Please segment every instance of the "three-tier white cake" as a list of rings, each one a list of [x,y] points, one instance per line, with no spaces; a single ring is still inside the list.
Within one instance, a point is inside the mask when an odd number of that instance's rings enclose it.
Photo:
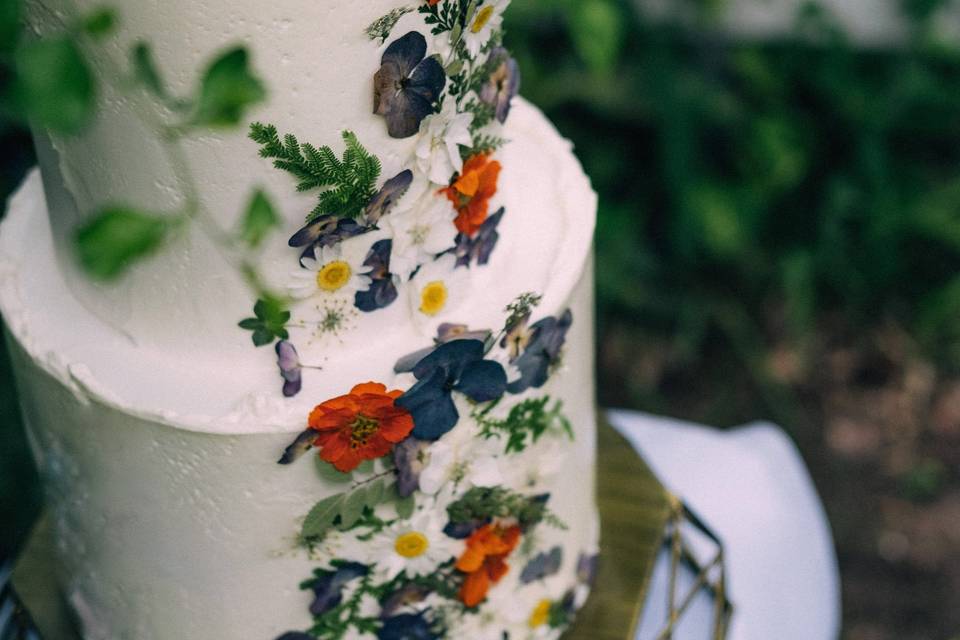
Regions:
[[[536,109],[515,96],[519,70],[501,44],[500,21],[508,0],[440,0],[408,5],[395,0],[310,0],[200,2],[122,3],[122,28],[92,54],[104,87],[99,114],[89,130],[72,138],[36,131],[40,168],[13,199],[0,233],[0,306],[7,323],[28,432],[44,479],[56,533],[61,587],[87,640],[458,638],[501,640],[559,637],[585,598],[596,562],[598,530],[594,501],[595,439],[591,246],[597,201],[569,146]],[[119,76],[130,47],[147,38],[174,94],[188,93],[205,61],[226,45],[243,42],[269,91],[250,132],[191,130],[174,146],[156,128],[177,114]],[[156,253],[108,284],[90,278],[78,265],[73,238],[98,208],[126,202],[160,213],[199,209]],[[259,292],[223,240],[256,190],[269,194],[283,225],[255,251]],[[58,31],[78,8],[67,0],[29,2],[29,23],[40,37]],[[346,182],[316,186],[338,165]],[[284,295],[264,300],[266,288]]]

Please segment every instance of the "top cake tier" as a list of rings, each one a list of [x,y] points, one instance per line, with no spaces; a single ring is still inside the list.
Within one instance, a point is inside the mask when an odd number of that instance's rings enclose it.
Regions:
[[[99,115],[83,135],[67,137],[35,132],[59,270],[72,295],[103,324],[138,350],[138,358],[201,371],[242,370],[250,363],[276,377],[276,342],[294,347],[302,364],[323,369],[312,378],[331,394],[345,375],[379,375],[401,355],[463,328],[502,327],[505,305],[527,291],[542,299],[536,316],[559,313],[578,278],[589,250],[595,205],[589,184],[565,144],[535,110],[515,98],[520,72],[501,44],[501,19],[509,0],[448,0],[407,4],[395,0],[231,1],[227,2],[126,2],[119,6],[120,28],[88,51],[101,87]],[[166,134],[187,116],[141,87],[131,86],[130,51],[147,41],[171,96],[192,95],[210,61],[232,46],[244,45],[267,93],[239,129],[191,128],[174,142]],[[193,207],[202,212],[172,233],[158,252],[109,283],[98,282],[78,267],[74,236],[104,205],[127,205],[174,217]],[[235,238],[241,220],[256,192],[264,192],[283,221],[253,253],[237,254],[223,238]],[[73,16],[101,6],[100,0],[29,0],[28,22],[40,37],[61,31]],[[263,305],[238,263],[255,264],[259,279],[281,304]],[[348,165],[341,180],[329,179],[340,160]]]

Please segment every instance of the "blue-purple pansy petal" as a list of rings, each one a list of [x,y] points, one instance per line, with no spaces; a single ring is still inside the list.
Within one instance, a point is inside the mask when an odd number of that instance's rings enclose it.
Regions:
[[[343,589],[350,581],[369,574],[369,566],[354,562],[348,562],[340,565],[333,571],[328,571],[313,581],[309,586],[314,591],[314,599],[309,608],[311,615],[318,616],[323,614],[339,605],[342,600]]]
[[[458,234],[455,241],[454,253],[457,259],[456,267],[470,266],[474,261],[477,265],[484,265],[488,263],[489,259],[499,240],[499,233],[497,228],[505,213],[505,208],[502,207],[486,219],[473,238],[464,234]]]
[[[356,308],[365,313],[373,312],[387,307],[393,303],[398,297],[398,292],[394,283],[392,280],[375,280],[371,285],[369,289],[355,294],[355,304]]]
[[[484,355],[484,343],[478,340],[467,340],[457,339],[442,345],[416,364],[413,370],[414,375],[420,380],[438,368],[444,369],[450,377],[455,378],[459,377],[466,365],[473,362],[482,360]]]
[[[509,54],[505,48],[498,47],[490,53],[488,60],[488,66],[491,70],[490,76],[480,89],[479,96],[481,101],[494,109],[496,119],[501,123],[505,122],[509,114],[512,99],[516,96],[519,91],[521,78],[518,63]]]
[[[531,387],[536,388],[542,387],[548,381],[551,366],[557,362],[566,339],[566,335],[572,323],[572,313],[568,310],[558,318],[549,317],[539,321],[530,327],[531,338],[523,353],[513,362],[520,373],[520,378],[511,382],[508,386],[508,392],[515,394],[520,393]]]
[[[278,461],[278,464],[285,465],[291,464],[297,460],[311,448],[318,435],[318,433],[312,429],[306,429],[297,436],[291,444],[286,447],[282,456]]]
[[[282,392],[285,397],[292,397],[298,394],[302,387],[302,366],[295,348],[291,342],[282,340],[276,343],[275,348],[278,359],[278,366],[280,370],[281,376],[284,382]]]
[[[392,617],[401,609],[424,601],[431,592],[430,589],[425,586],[412,583],[408,583],[397,590],[385,598],[382,602],[380,616],[381,619],[386,619]]]
[[[468,538],[479,528],[490,522],[487,518],[483,520],[474,520],[467,522],[459,523],[449,522],[443,529],[444,534],[454,539],[463,540]]]
[[[487,360],[482,360],[469,364],[464,370],[454,388],[475,402],[487,402],[498,399],[503,396],[507,386],[507,375],[502,365],[498,362]]]
[[[435,369],[433,373],[419,382],[395,401],[396,405],[407,410],[412,416],[414,423],[413,436],[422,440],[435,441],[451,430],[456,424],[460,416],[449,392],[445,387],[447,376],[443,370]]]
[[[276,640],[316,640],[315,636],[302,632],[287,632],[276,638]]]
[[[409,188],[413,179],[413,174],[411,170],[407,169],[385,182],[378,193],[373,197],[366,207],[364,217],[367,225],[376,225],[382,217],[388,213]]]
[[[520,577],[521,583],[526,584],[549,577],[559,572],[562,562],[562,548],[558,546],[546,552],[537,555],[529,561],[522,571]]]
[[[336,229],[338,220],[337,216],[333,215],[323,215],[308,223],[294,234],[288,241],[289,246],[297,248],[307,246],[312,246],[324,235]]]
[[[400,74],[405,77],[409,75],[424,58],[427,50],[427,43],[425,37],[417,31],[411,31],[391,43],[384,52],[381,59],[381,65],[391,64],[396,66]]]
[[[437,640],[441,637],[433,630],[433,625],[425,617],[426,612],[420,612],[415,614],[409,613],[401,614],[385,619],[381,628],[377,633],[378,640]]]
[[[408,437],[394,447],[393,457],[397,472],[397,493],[402,499],[410,496],[419,489],[419,481],[420,475],[425,467],[425,459],[424,454],[428,447],[428,443],[413,437]]]
[[[440,62],[434,57],[426,58],[426,39],[418,32],[410,32],[389,45],[382,58],[380,68],[374,76],[374,114],[385,116],[389,135],[395,138],[404,138],[417,134],[422,119],[435,111],[435,105],[446,83],[446,75]]]

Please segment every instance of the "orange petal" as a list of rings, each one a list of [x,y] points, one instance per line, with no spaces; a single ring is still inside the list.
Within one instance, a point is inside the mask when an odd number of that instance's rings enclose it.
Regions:
[[[380,383],[370,382],[358,384],[354,386],[350,393],[352,395],[361,395],[365,394],[378,395],[386,395],[386,386]]]
[[[486,597],[490,584],[489,579],[485,571],[476,571],[478,572],[468,574],[460,590],[460,600],[468,607],[474,607],[480,604]]]
[[[472,573],[478,571],[482,566],[486,555],[482,550],[472,546],[468,546],[467,550],[462,554],[455,565],[458,570],[467,573]]]

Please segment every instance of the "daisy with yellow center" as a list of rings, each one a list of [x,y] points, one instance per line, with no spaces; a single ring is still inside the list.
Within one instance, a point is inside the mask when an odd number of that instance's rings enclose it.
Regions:
[[[376,535],[368,544],[369,554],[365,562],[374,567],[374,571],[381,577],[390,580],[404,570],[408,577],[431,574],[440,565],[454,558],[461,550],[462,544],[443,533],[444,522],[437,511],[427,509],[414,515],[411,519],[400,522]]]
[[[466,267],[456,267],[456,258],[449,254],[435,260],[431,260],[422,266],[408,285],[411,311],[414,317],[423,321],[430,321],[449,316],[465,299],[469,285],[470,271]]]
[[[368,287],[371,281],[369,277],[361,273],[364,268],[362,264],[367,251],[369,242],[362,243],[363,238],[357,238],[333,247],[315,247],[312,258],[301,259],[302,268],[292,274],[291,282],[288,287],[292,296],[301,299],[305,299],[317,294],[327,295],[348,296]]]
[[[462,37],[465,46],[471,58],[476,59],[495,32],[501,28],[503,13],[509,3],[509,0],[485,0],[477,8],[470,18],[467,27],[464,31]]]

